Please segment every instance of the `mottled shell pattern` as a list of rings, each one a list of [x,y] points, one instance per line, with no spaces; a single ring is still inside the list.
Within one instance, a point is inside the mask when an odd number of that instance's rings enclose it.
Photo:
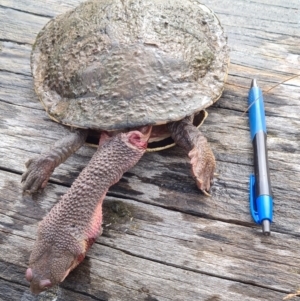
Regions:
[[[58,122],[75,127],[102,130],[117,130],[146,125],[156,125],[178,120],[208,107],[219,98],[223,90],[229,62],[227,40],[219,21],[212,11],[195,0],[92,0],[83,3],[76,8],[51,20],[38,35],[33,48],[31,63],[35,89],[38,96],[50,117]]]

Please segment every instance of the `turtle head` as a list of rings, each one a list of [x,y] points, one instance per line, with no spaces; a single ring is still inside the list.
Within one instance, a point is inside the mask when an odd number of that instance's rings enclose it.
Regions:
[[[66,278],[70,271],[74,269],[84,258],[84,254],[76,255],[76,252],[72,252],[68,249],[66,249],[62,246],[56,245],[50,245],[44,244],[37,242],[33,251],[31,254],[29,262],[29,266],[25,274],[26,280],[30,282],[30,289],[33,294],[38,294],[57,284],[61,282]]]

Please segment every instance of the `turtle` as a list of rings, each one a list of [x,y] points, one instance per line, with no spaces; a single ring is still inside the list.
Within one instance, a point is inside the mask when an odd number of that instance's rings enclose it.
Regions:
[[[41,154],[30,159],[25,164],[27,168],[22,176],[23,194],[32,194],[45,187],[54,169],[83,145],[90,136],[96,137],[98,146],[91,160],[71,186],[39,224],[37,236],[25,275],[30,284],[32,293],[37,294],[63,281],[67,276],[84,258],[86,253],[102,230],[102,204],[109,187],[120,180],[123,174],[136,164],[147,150],[159,150],[176,144],[182,147],[190,159],[192,174],[199,189],[205,193],[209,193],[216,165],[214,155],[207,140],[197,127],[205,109],[219,99],[224,89],[229,63],[229,52],[226,35],[215,13],[210,9],[196,0],[91,0],[82,3],[75,8],[50,20],[38,34],[32,49],[31,64],[35,91],[49,117],[55,121],[70,127],[70,133]]]

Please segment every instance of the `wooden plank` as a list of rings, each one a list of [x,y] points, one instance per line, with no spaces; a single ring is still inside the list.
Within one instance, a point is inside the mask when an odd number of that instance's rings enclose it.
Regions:
[[[35,37],[42,28],[45,23],[51,19],[43,17],[22,12],[8,8],[0,7],[0,39],[6,41],[11,41],[16,42],[22,44],[33,44]]]
[[[2,41],[1,44],[0,53],[1,51],[0,62],[1,71],[5,71],[13,73],[20,75],[26,75],[31,77],[31,73],[30,66],[28,63],[30,59],[31,45],[20,45],[13,42],[8,42]],[[1,83],[3,80],[1,77]],[[5,72],[4,75],[5,77]]]
[[[68,277],[60,290],[71,289],[82,293],[86,291],[92,296],[98,297],[100,291],[105,292],[103,300],[143,300],[150,297],[159,300],[196,300],[198,296],[202,296],[203,300],[223,300],[242,300],[266,300],[266,296],[276,298],[284,296],[281,291],[286,291],[300,280],[296,272],[290,282],[282,282],[293,270],[297,272],[300,259],[293,256],[300,243],[292,236],[277,233],[262,245],[262,236],[257,235],[255,230],[218,221],[205,219],[144,204],[129,199],[123,200],[109,197],[105,199],[104,222],[104,233],[90,251],[85,262]],[[11,173],[0,172],[0,198],[2,203],[0,217],[0,232],[2,240],[0,247],[2,257],[0,263],[1,267],[9,266],[10,272],[5,268],[0,268],[0,278],[26,286],[23,274],[36,233],[38,219],[52,207],[58,195],[65,193],[66,187],[51,185],[47,193],[47,198],[40,198],[35,201],[22,199],[18,182],[20,178]],[[292,245],[293,249],[288,250],[283,243],[279,249],[278,241],[284,241]],[[241,265],[249,272],[241,275],[237,272]],[[259,285],[262,295],[255,294],[255,285]],[[264,277],[257,277],[257,272],[264,268]],[[273,253],[273,243],[278,249]]]
[[[28,13],[41,16],[51,17],[51,18],[75,7],[84,0],[63,0],[65,1],[57,0],[47,0],[47,4],[42,0],[37,0],[33,1],[29,0],[23,0],[19,2],[10,0],[1,0],[1,6]]]
[[[279,300],[299,286],[299,192],[298,181],[300,170],[299,143],[300,79],[296,78],[280,85],[265,95],[268,135],[269,156],[275,204],[271,238],[262,237],[260,227],[255,226],[249,214],[248,195],[248,178],[253,169],[253,159],[247,115],[242,114],[247,108],[247,95],[251,79],[255,77],[265,91],[299,72],[300,54],[299,1],[268,0],[250,1],[239,0],[229,1],[205,0],[201,1],[216,11],[227,33],[232,56],[228,79],[223,96],[209,111],[209,116],[202,128],[211,144],[217,160],[217,176],[212,191],[212,197],[208,198],[199,193],[189,173],[189,163],[182,150],[178,147],[158,153],[148,154],[110,190],[106,199],[105,230],[89,253],[87,258],[66,280],[59,288],[37,299],[30,296],[24,274],[35,236],[37,222],[44,216],[72,182],[94,153],[93,147],[85,146],[63,164],[55,171],[47,188],[32,201],[21,198],[20,174],[24,171],[25,160],[40,152],[68,133],[69,129],[48,119],[33,90],[29,64],[31,46],[37,33],[50,18],[77,5],[81,0],[18,1],[14,0],[2,0],[0,6],[0,239],[0,287],[0,299],[7,300],[110,300],[160,300],[211,300]]]

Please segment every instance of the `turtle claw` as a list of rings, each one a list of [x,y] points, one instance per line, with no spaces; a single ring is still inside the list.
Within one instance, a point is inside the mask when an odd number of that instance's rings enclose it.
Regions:
[[[211,194],[204,190],[202,190],[203,194],[208,197],[211,197]]]
[[[55,162],[49,158],[41,155],[30,159],[25,163],[27,170],[23,173],[21,181],[23,185],[23,192],[30,194],[37,192],[39,189],[44,188],[47,184],[50,177],[55,167]]]
[[[205,196],[210,197],[211,197],[211,194],[209,193],[210,189],[211,184],[212,186],[212,182],[208,185],[203,185],[203,183],[200,179],[196,177],[195,179],[197,187],[198,187]]]
[[[27,167],[31,164],[32,160],[33,159],[28,159],[25,163],[26,168],[29,168]],[[23,181],[23,177],[22,175],[22,179]]]

